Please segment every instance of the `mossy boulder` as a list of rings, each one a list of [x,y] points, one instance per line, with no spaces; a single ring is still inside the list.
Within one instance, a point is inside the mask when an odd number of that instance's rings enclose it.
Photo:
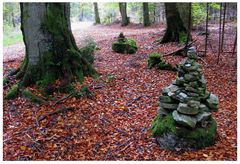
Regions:
[[[130,39],[129,37],[129,39],[125,38],[125,37],[121,32],[119,36],[118,36],[117,40],[112,43],[112,50],[118,53],[128,54],[132,54],[136,53],[136,52],[138,48],[135,40],[134,39]]]
[[[169,70],[176,71],[176,68],[172,66],[172,65],[166,62],[163,58],[162,54],[156,53],[151,53],[148,58],[148,68],[150,69],[154,67],[158,68],[156,69],[165,70]]]
[[[184,150],[191,150],[198,149],[209,146],[213,145],[215,142],[216,133],[217,127],[215,120],[211,118],[204,122],[206,123],[205,127],[200,126],[202,125],[197,125],[195,129],[190,129],[185,127],[179,126],[176,123],[173,119],[172,115],[168,114],[167,116],[163,117],[159,115],[157,115],[153,122],[151,129],[152,129],[152,132],[158,143],[162,148],[173,150],[179,149]]]

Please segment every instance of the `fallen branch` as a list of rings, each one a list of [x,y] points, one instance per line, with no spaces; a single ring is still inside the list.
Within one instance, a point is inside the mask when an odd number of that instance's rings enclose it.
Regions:
[[[176,55],[182,54],[186,49],[186,46],[188,48],[189,47],[195,42],[197,41],[195,40],[194,40],[191,42],[187,44],[189,45],[179,48],[178,49],[171,52],[163,55],[165,58],[165,56]]]
[[[67,99],[75,94],[75,92],[71,92],[71,93],[64,97],[56,101],[53,105],[54,106],[59,103]]]
[[[55,111],[53,111],[41,116],[37,119],[38,125],[40,122],[41,121],[45,119],[50,116],[61,113],[75,109],[72,107],[68,107],[66,108],[62,108],[58,109]]]

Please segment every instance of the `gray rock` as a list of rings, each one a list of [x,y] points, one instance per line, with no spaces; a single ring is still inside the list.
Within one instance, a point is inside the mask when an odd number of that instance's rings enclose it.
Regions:
[[[178,104],[170,103],[161,103],[160,101],[160,107],[161,107],[168,110],[176,110],[178,108]]]
[[[182,77],[177,77],[176,81],[176,85],[183,85],[185,82],[184,78]]]
[[[195,128],[197,121],[198,120],[194,117],[189,116],[187,115],[181,114],[177,111],[175,110],[172,114],[173,118],[178,124],[192,128]]]
[[[209,98],[210,94],[210,92],[209,91],[205,91],[205,94],[200,98],[203,100],[205,100]]]
[[[191,115],[195,115],[199,113],[199,110],[200,109],[196,108],[191,107],[184,103],[179,103],[179,105],[177,109],[178,112],[184,114]]]
[[[159,107],[157,111],[158,114],[162,116],[163,115],[164,116],[170,114],[168,113],[170,112],[165,109],[161,107]]]
[[[187,86],[185,89],[185,90],[190,92],[199,93],[198,89],[196,89],[192,87]]]
[[[168,92],[174,92],[178,90],[180,88],[178,86],[171,84],[171,85],[162,89],[162,93],[166,95]]]
[[[206,101],[207,102],[207,106],[214,111],[216,111],[217,110],[219,101],[217,96],[211,93],[209,97]]]
[[[199,106],[199,110],[202,111],[209,111],[209,109],[206,105],[201,103]]]
[[[198,109],[200,105],[200,102],[199,101],[189,100],[187,103],[188,106],[194,108]]]
[[[193,47],[189,48],[189,49],[187,53],[188,58],[196,60],[197,58],[197,52],[195,48]]]
[[[159,99],[160,102],[166,103],[170,103],[175,102],[170,98],[172,97],[166,96],[160,96]]]
[[[211,114],[210,112],[202,112],[198,114],[196,118],[197,118],[197,122],[200,122],[208,120],[210,118]]]

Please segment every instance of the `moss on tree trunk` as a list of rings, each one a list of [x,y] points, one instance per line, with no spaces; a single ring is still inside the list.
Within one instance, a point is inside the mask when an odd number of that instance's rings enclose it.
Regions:
[[[58,79],[61,81],[61,86],[66,86],[74,80],[76,79],[83,83],[84,76],[91,76],[96,75],[96,71],[85,57],[83,57],[76,44],[70,28],[70,8],[69,3],[21,3],[21,28],[26,48],[26,55],[21,67],[18,77],[21,78],[21,85],[26,86],[37,83],[44,88],[52,84]],[[36,24],[32,21],[38,22]]]

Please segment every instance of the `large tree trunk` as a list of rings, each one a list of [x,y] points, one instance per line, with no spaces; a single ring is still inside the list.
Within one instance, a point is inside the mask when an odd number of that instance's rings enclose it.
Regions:
[[[71,31],[70,20],[70,3],[20,3],[21,11],[21,28],[23,35],[24,43],[26,47],[26,56],[21,66],[21,70],[16,77],[22,78],[20,85],[27,86],[36,83],[45,88],[54,83],[56,79],[60,80],[62,86],[67,85],[74,80],[75,76],[82,83],[84,76],[91,75],[96,73],[89,62],[84,58],[77,47]]]
[[[148,3],[147,2],[143,2],[143,20],[144,26],[149,26],[150,24],[149,12]]]
[[[178,42],[182,39],[187,37],[188,26],[189,20],[188,22],[189,8],[189,4],[187,3],[165,3],[165,10],[167,22],[167,28],[161,43],[174,42]]]
[[[120,2],[119,5],[120,12],[122,19],[122,26],[127,26],[129,23],[129,17],[127,15],[127,3],[125,2]]]
[[[95,20],[95,24],[100,24],[100,19],[99,15],[98,6],[97,2],[94,2],[94,6]]]

